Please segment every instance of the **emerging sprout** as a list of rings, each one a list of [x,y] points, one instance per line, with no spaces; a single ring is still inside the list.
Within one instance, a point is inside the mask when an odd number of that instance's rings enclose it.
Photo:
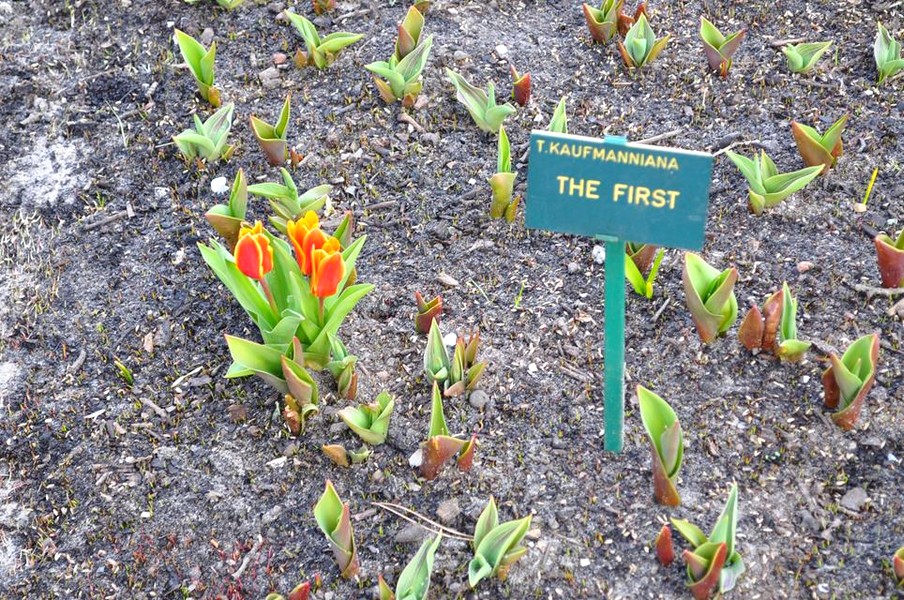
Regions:
[[[397,63],[413,51],[420,43],[420,38],[424,23],[424,18],[422,14],[414,5],[409,8],[405,18],[398,26],[398,35],[396,43],[394,57]]]
[[[398,579],[394,594],[380,575],[378,582],[380,593],[380,600],[426,600],[428,594],[434,559],[435,554],[442,539],[441,534],[437,536],[425,539],[417,552],[403,570]]]
[[[901,45],[887,30],[879,21],[877,24],[878,29],[873,48],[875,61],[879,75],[878,82],[881,83],[886,79],[892,77],[904,68],[904,58],[902,58],[902,49]]]
[[[441,333],[435,319],[431,325],[424,357],[425,373],[432,382],[443,383],[444,395],[448,397],[458,396],[471,391],[487,366],[485,362],[475,362],[480,340],[479,331],[466,339],[459,334],[451,360],[446,350]]]
[[[642,420],[652,447],[652,463],[654,495],[658,503],[669,506],[678,506],[681,502],[675,483],[683,460],[684,445],[681,427],[673,410],[661,397],[638,384],[637,393]]]
[[[897,550],[893,556],[892,560],[893,566],[893,573],[898,586],[904,585],[904,546],[903,546]]]
[[[762,312],[756,305],[750,309],[740,325],[738,334],[740,342],[749,350],[760,349],[774,352],[780,359],[794,362],[801,359],[812,343],[797,340],[796,323],[797,300],[791,295],[790,289],[785,281],[782,289],[772,294],[763,305]],[[776,333],[780,342],[776,345]]]
[[[312,0],[312,7],[316,15],[320,15],[326,13],[332,12],[336,9],[336,5],[335,0]]]
[[[306,581],[293,588],[293,589],[286,598],[278,593],[272,593],[266,596],[264,600],[308,600],[310,593],[311,583]]]
[[[668,566],[673,562],[675,557],[673,547],[671,529],[668,524],[664,524],[656,538],[654,544],[656,556],[659,562],[664,566]]]
[[[387,391],[378,395],[373,403],[360,405],[359,407],[348,407],[339,411],[340,418],[364,441],[372,445],[378,445],[384,443],[388,432],[389,420],[394,408],[394,401]]]
[[[709,582],[711,577],[717,578],[719,592],[725,593],[733,589],[738,578],[745,570],[743,559],[736,548],[737,506],[737,485],[733,483],[726,504],[708,537],[697,527],[685,520],[672,518],[671,523],[693,548],[693,552],[685,550],[684,557],[688,564],[689,585],[694,596],[699,599],[708,598],[714,588],[708,583],[699,585],[698,591],[694,591],[697,584],[704,581]],[[719,560],[719,552],[724,552],[723,560]],[[724,550],[718,550],[720,545],[724,545]],[[708,587],[707,594],[702,592]]]
[[[337,383],[339,397],[351,400],[355,399],[357,391],[357,386],[358,378],[355,369],[357,362],[357,357],[349,353],[343,342],[337,337],[330,333],[328,335],[331,351],[331,359],[326,366]]]
[[[417,333],[425,334],[429,332],[433,322],[438,321],[443,308],[442,299],[439,295],[427,302],[419,292],[415,292],[415,296],[417,308],[417,313],[415,317],[415,326]]]
[[[646,2],[644,1],[638,5],[632,16],[623,11],[623,7],[619,7],[617,19],[617,32],[623,37],[625,37],[630,29],[639,19],[642,14],[649,20],[649,16],[646,11]]]
[[[234,104],[228,103],[219,109],[210,117],[202,123],[197,114],[193,115],[195,130],[188,129],[173,137],[174,142],[184,157],[188,160],[199,158],[212,162],[221,159],[228,160],[235,148],[227,143],[228,136],[231,130]]]
[[[878,234],[874,240],[877,256],[877,260],[883,286],[887,288],[904,287],[904,228],[897,235],[896,240],[884,233]]]
[[[526,106],[529,101],[531,93],[531,77],[530,73],[519,74],[514,65],[510,65],[510,71],[513,81],[513,89],[512,96],[516,103],[522,107]]]
[[[378,61],[364,66],[374,74],[374,80],[382,99],[389,104],[402,100],[403,106],[408,107],[413,106],[423,86],[421,75],[429,55],[432,44],[433,36],[431,35],[409,52],[401,60],[391,57],[389,61]],[[417,14],[421,14],[412,7],[411,11]]]
[[[781,50],[787,59],[789,68],[793,73],[807,73],[811,71],[818,61],[831,46],[833,42],[829,41],[826,42],[819,42],[801,43],[794,45],[787,45]]]
[[[183,57],[197,83],[200,95],[214,107],[220,107],[220,93],[214,86],[214,64],[216,52],[216,42],[212,43],[209,49],[205,49],[202,44],[191,36],[175,28],[174,36]]]
[[[321,449],[326,456],[336,464],[341,467],[349,467],[353,464],[359,464],[365,461],[373,452],[365,446],[356,451],[350,451],[340,444],[332,444],[330,445],[323,445]]]
[[[496,105],[495,88],[492,82],[488,83],[486,91],[477,88],[472,85],[461,75],[447,68],[446,70],[447,80],[455,86],[457,100],[463,104],[479,128],[484,131],[492,133],[497,133],[504,122],[505,118],[517,110],[508,103],[500,105]]]
[[[334,62],[341,50],[359,41],[364,35],[342,32],[334,32],[321,39],[312,23],[304,17],[291,11],[286,11],[285,14],[304,40],[308,52],[298,50],[295,57],[295,63],[297,67],[314,66],[320,69],[324,69]]]
[[[725,37],[709,20],[701,16],[700,35],[704,45],[704,51],[711,69],[717,70],[722,77],[726,77],[732,65],[732,57],[739,47],[746,34],[746,28]]]
[[[566,110],[565,99],[563,96],[560,100],[551,118],[548,128],[549,131],[564,134],[568,133],[567,117]]]
[[[281,110],[276,125],[271,125],[252,115],[250,118],[251,128],[269,163],[274,166],[283,165],[287,156],[287,127],[290,117],[290,101],[291,95],[288,95]]]
[[[879,350],[879,339],[877,334],[869,334],[860,338],[850,345],[840,359],[833,352],[829,357],[831,366],[823,372],[822,379],[825,395],[824,403],[827,408],[838,409],[831,416],[833,421],[844,430],[852,429],[859,417],[864,401],[874,382]]]
[[[670,39],[670,34],[657,40],[644,12],[639,17],[626,34],[624,42],[618,41],[618,48],[625,64],[631,69],[640,68],[653,61],[664,48]]]
[[[626,242],[626,253],[631,259],[634,264],[639,271],[644,272],[648,270],[651,266],[657,253],[657,247],[651,244],[640,244],[633,242]]]
[[[764,150],[759,156],[752,159],[726,150],[727,155],[748,181],[749,187],[748,194],[750,211],[757,215],[762,214],[764,208],[772,208],[795,192],[803,188],[811,181],[819,175],[823,168],[822,164],[808,167],[788,173],[779,173],[774,163]]]
[[[271,222],[281,233],[286,233],[287,222],[293,220],[299,220],[309,211],[317,212],[328,202],[328,194],[332,190],[332,186],[325,184],[311,189],[299,196],[297,187],[289,171],[281,166],[280,171],[283,184],[268,182],[248,186],[248,192],[254,195],[268,199],[275,215],[270,217]]]
[[[583,10],[584,16],[594,42],[605,43],[612,39],[618,30],[619,16],[624,4],[624,0],[604,0],[599,9],[594,8],[587,4],[583,4]]]
[[[701,339],[705,343],[710,343],[729,329],[737,319],[738,311],[737,301],[733,289],[738,277],[738,271],[733,267],[720,272],[708,264],[700,256],[686,251],[682,277],[687,303]]]
[[[473,540],[474,558],[469,562],[468,573],[469,584],[473,589],[483,578],[495,576],[504,581],[512,565],[527,552],[527,548],[519,545],[529,529],[531,520],[530,516],[500,524],[498,520],[498,511],[492,495],[487,505],[479,517],[474,529]]]
[[[315,518],[320,528],[328,538],[332,545],[335,559],[340,569],[342,577],[349,579],[355,575],[359,568],[355,541],[350,520],[350,512],[348,504],[341,501],[331,481],[327,480],[324,492],[314,508]]]
[[[445,419],[442,398],[438,383],[434,382],[433,388],[430,427],[427,440],[422,445],[422,461],[420,467],[420,474],[424,479],[432,480],[437,477],[445,462],[454,455],[457,455],[456,463],[460,471],[466,471],[471,468],[476,444],[476,433],[468,440],[451,437]]]
[[[492,200],[490,210],[490,216],[495,219],[504,217],[509,222],[513,222],[520,199],[520,196],[513,199],[513,188],[516,174],[511,169],[510,142],[503,126],[499,128],[497,171],[489,180],[492,192]]]
[[[661,262],[664,256],[664,249],[660,248],[656,254],[648,275],[645,277],[641,269],[633,256],[626,251],[625,258],[625,271],[626,277],[636,293],[651,300],[654,289],[654,283],[656,279]],[[643,247],[656,251],[656,247],[651,245],[644,245]]]
[[[843,150],[841,135],[849,116],[845,115],[839,119],[827,130],[825,134],[821,134],[814,128],[791,121],[792,133],[804,162],[809,166],[822,165],[822,173],[827,172],[829,168],[833,167]]]
[[[246,217],[248,193],[246,179],[243,169],[239,168],[231,188],[228,204],[217,204],[207,211],[205,217],[212,227],[225,239],[230,250],[233,250],[238,239],[240,228]]]

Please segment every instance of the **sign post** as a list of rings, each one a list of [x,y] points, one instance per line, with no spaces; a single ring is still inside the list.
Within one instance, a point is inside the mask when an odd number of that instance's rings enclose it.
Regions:
[[[623,137],[592,138],[535,130],[531,135],[526,210],[526,227],[594,237],[605,242],[605,287],[604,402],[605,420],[604,449],[620,453],[623,446],[624,403],[625,241],[700,250],[703,244],[713,157],[705,153],[628,143]]]

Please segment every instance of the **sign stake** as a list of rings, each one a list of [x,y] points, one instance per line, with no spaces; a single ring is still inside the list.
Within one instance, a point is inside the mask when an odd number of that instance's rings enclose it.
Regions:
[[[605,425],[604,436],[604,450],[618,453],[623,449],[624,406],[625,285],[625,242],[611,237],[598,236],[605,244],[606,255],[605,260],[604,310],[605,328],[604,353],[604,391],[605,395],[604,410]]]

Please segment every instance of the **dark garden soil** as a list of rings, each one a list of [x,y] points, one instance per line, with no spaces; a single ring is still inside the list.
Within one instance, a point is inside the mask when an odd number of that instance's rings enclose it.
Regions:
[[[890,556],[904,541],[904,354],[901,305],[867,288],[880,285],[871,236],[899,227],[904,214],[904,78],[877,86],[872,47],[877,19],[902,38],[904,5],[886,1],[652,2],[652,25],[674,37],[658,60],[638,74],[625,72],[614,46],[591,45],[578,2],[434,2],[424,28],[436,37],[418,110],[383,105],[363,64],[388,57],[406,4],[347,1],[319,29],[366,34],[327,71],[273,65],[273,53],[292,54],[302,40],[279,15],[288,3],[249,0],[229,14],[207,0],[191,7],[180,0],[1,0],[0,5],[0,282],[0,596],[7,598],[260,598],[320,573],[319,598],[370,598],[379,573],[394,583],[422,534],[370,502],[397,502],[448,526],[469,533],[490,494],[496,497],[503,520],[533,514],[528,552],[504,582],[486,581],[468,590],[466,543],[444,540],[433,572],[432,598],[686,598],[684,566],[659,567],[649,545],[668,516],[687,518],[709,531],[734,480],[739,484],[739,547],[748,568],[731,595],[738,598],[895,598]],[[459,70],[478,85],[494,79],[503,97],[510,92],[509,62],[534,74],[534,99],[507,122],[522,192],[529,130],[545,127],[557,100],[566,94],[571,133],[627,135],[632,141],[670,133],[659,143],[697,150],[768,150],[783,170],[801,168],[788,124],[794,119],[823,128],[848,112],[844,155],[829,174],[759,218],[747,212],[745,181],[723,154],[715,163],[704,257],[717,267],[737,266],[739,303],[746,309],[787,280],[800,300],[799,331],[816,346],[802,363],[785,365],[742,349],[733,330],[712,345],[701,345],[684,302],[680,250],[668,250],[652,302],[628,292],[627,371],[629,388],[642,382],[673,404],[686,434],[681,507],[670,510],[652,502],[649,448],[632,393],[628,394],[625,449],[619,456],[602,451],[603,271],[594,240],[544,233],[488,219],[489,177],[495,170],[495,138],[479,132],[443,77],[444,66]],[[334,414],[343,406],[328,375],[319,377],[326,406],[299,439],[291,439],[278,414],[278,394],[258,380],[226,380],[226,333],[257,339],[257,330],[201,259],[196,244],[214,235],[202,214],[216,202],[210,181],[244,168],[252,181],[276,180],[246,125],[251,113],[272,121],[290,90],[293,114],[288,137],[308,159],[293,173],[301,189],[333,183],[331,225],[350,209],[368,238],[358,263],[359,279],[376,285],[342,327],[341,336],[360,362],[360,400],[388,389],[397,401],[388,439],[364,464],[339,469],[319,451],[323,443],[360,444]],[[445,298],[444,333],[481,329],[488,368],[479,395],[446,403],[453,432],[478,431],[480,446],[471,472],[448,469],[434,482],[421,481],[408,462],[428,428],[429,392],[421,367],[425,339],[413,331],[414,291]],[[190,125],[192,113],[208,114],[172,40],[173,27],[218,43],[216,70],[225,101],[236,102],[235,157],[203,168],[184,165],[169,138]],[[823,408],[820,378],[826,355],[870,331],[881,334],[878,376],[856,430],[842,433]],[[329,478],[350,504],[363,567],[358,582],[342,581],[310,510]],[[725,31],[750,28],[727,80],[708,74],[697,31],[701,13]],[[790,75],[775,40],[835,40],[835,48],[812,76]],[[853,211],[875,166],[879,176],[865,212]],[[249,217],[266,219],[270,208],[256,199]],[[134,386],[125,384],[113,360],[132,370]],[[291,3],[298,12],[313,17],[309,3]]]

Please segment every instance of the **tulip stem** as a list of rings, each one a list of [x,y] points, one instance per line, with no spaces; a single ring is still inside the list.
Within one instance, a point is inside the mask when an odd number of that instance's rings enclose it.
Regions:
[[[262,277],[259,281],[266,297],[269,303],[270,307],[274,314],[274,315],[279,316],[279,311],[276,304],[268,283],[267,282],[265,277]]]

